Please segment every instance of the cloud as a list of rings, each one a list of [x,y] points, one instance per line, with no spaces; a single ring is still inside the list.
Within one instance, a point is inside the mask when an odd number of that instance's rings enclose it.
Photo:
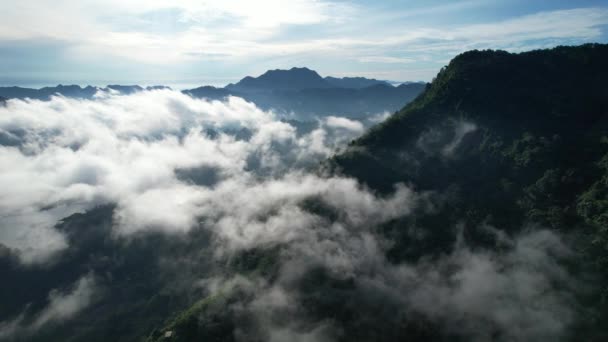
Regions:
[[[219,185],[203,202],[199,203],[200,215],[205,218],[206,225],[211,229],[223,240],[230,251],[280,243],[288,243],[313,239],[318,232],[316,228],[328,227],[332,225],[319,215],[306,210],[305,206],[308,200],[320,201],[336,214],[340,219],[341,224],[353,228],[376,224],[408,214],[419,200],[417,195],[404,186],[399,186],[390,198],[378,198],[358,184],[355,180],[335,177],[327,178],[304,174],[292,173],[280,179],[244,184],[239,180],[228,180]],[[329,234],[348,234],[344,227],[332,226]]]
[[[26,0],[13,6],[1,6],[3,15],[0,27],[0,40],[15,40],[49,39],[71,43],[70,53],[90,58],[97,54],[106,54],[111,50],[113,55],[141,62],[160,64],[183,62],[203,52],[208,56],[251,56],[263,42],[276,34],[282,27],[290,25],[309,25],[327,22],[339,22],[346,19],[353,6],[348,4],[325,1],[298,0],[287,3],[274,0],[264,0],[254,5],[247,1],[192,1],[188,0],[172,1],[159,0],[151,1],[131,1],[127,3],[116,1],[105,2],[90,0],[75,3],[68,1],[59,1],[50,6],[36,1]],[[182,29],[156,32],[148,29],[158,23],[146,18],[151,14],[175,13],[179,15],[171,17],[170,27]]]
[[[434,20],[422,20],[417,25],[410,18],[414,16],[435,16],[438,6],[407,10],[380,10],[374,6],[332,1],[301,0],[286,2],[267,0],[253,4],[247,1],[130,1],[126,4],[119,1],[104,2],[92,0],[78,2],[56,1],[51,5],[37,1],[25,0],[15,4],[0,5],[0,40],[5,42],[26,41],[33,44],[37,41],[54,41],[61,45],[62,51],[70,60],[104,62],[108,56],[125,61],[168,66],[183,63],[211,62],[215,65],[245,62],[263,64],[270,56],[283,63],[305,56],[323,56],[324,60],[334,61],[347,59],[365,64],[364,72],[369,72],[369,64],[377,64],[372,76],[386,75],[385,64],[409,63],[409,70],[396,70],[389,75],[391,79],[399,79],[405,74],[430,79],[450,55],[474,48],[498,48],[518,51],[561,43],[586,42],[602,38],[604,25],[608,24],[608,10],[604,8],[579,8],[563,10],[548,10],[500,20],[453,25],[442,23],[428,24]],[[460,3],[440,6],[442,11],[479,6],[479,2]],[[301,34],[298,29],[305,25],[307,34]],[[350,69],[362,69],[355,65],[350,65]],[[262,71],[260,66],[254,66],[255,71]],[[430,68],[428,60],[437,67]],[[396,24],[382,25],[389,21]]]
[[[94,302],[98,293],[97,286],[93,274],[87,274],[80,278],[70,286],[70,290],[66,291],[62,291],[58,289],[51,290],[48,295],[48,304],[37,313],[31,323],[26,323],[24,319],[24,312],[14,319],[10,321],[0,322],[0,338],[6,338],[23,337],[31,336],[39,330],[48,326],[65,322],[71,319]]]
[[[381,112],[383,113],[378,113],[366,119],[370,122],[374,124],[376,124],[382,122],[387,119],[392,115],[390,112]]]
[[[330,116],[326,118],[326,125],[330,127],[347,129],[355,132],[359,132],[359,133],[363,132],[364,128],[363,124],[358,121],[341,117]]]
[[[69,319],[73,317],[86,307],[90,305],[93,300],[96,289],[94,277],[90,274],[82,277],[73,285],[73,289],[66,293],[62,293],[58,290],[54,290],[49,293],[49,301],[48,306],[43,309],[38,315],[32,326],[34,329],[38,329],[48,324],[61,322]]]
[[[256,336],[261,340],[335,341],[353,336],[371,340],[378,331],[384,336],[398,336],[409,323],[430,322],[432,331],[469,340],[557,340],[566,336],[580,308],[576,297],[586,289],[563,263],[577,257],[557,234],[536,228],[511,236],[487,225],[488,245],[468,245],[460,226],[422,233],[430,236],[459,237],[441,254],[425,253],[417,259],[393,260],[386,256],[393,246],[407,248],[418,243],[420,233],[414,225],[437,211],[436,194],[415,191],[413,185],[395,184],[393,192],[380,195],[351,178],[323,174],[315,165],[331,154],[335,146],[361,134],[361,122],[333,116],[319,121],[314,129],[305,132],[241,99],[232,97],[223,102],[195,99],[175,91],[157,90],[128,95],[100,93],[92,101],[54,97],[50,101],[10,100],[0,111],[0,133],[14,138],[10,144],[0,146],[0,183],[5,190],[0,196],[1,244],[17,250],[25,269],[35,270],[32,264],[61,258],[61,251],[81,242],[68,231],[55,228],[57,220],[100,204],[113,203],[113,225],[102,248],[128,259],[131,248],[124,240],[151,243],[162,267],[152,276],[163,290],[173,289],[177,296],[204,286],[207,294],[238,294],[221,307],[222,319],[235,319],[235,339]],[[52,285],[45,306],[32,314],[26,306],[18,317],[0,324],[0,334],[6,336],[46,328],[70,320],[96,302],[99,286],[92,272],[69,285]],[[422,133],[416,148],[434,155],[455,157],[466,135],[477,129],[473,123],[454,120]],[[65,264],[101,268],[108,280],[120,278],[111,261],[97,263],[71,259],[67,252]],[[248,252],[255,254],[245,261],[245,273],[230,265]],[[404,234],[397,239],[385,234],[386,229],[397,229]],[[86,253],[96,260],[96,248],[85,244]],[[266,257],[261,267],[255,261],[256,254]],[[55,271],[51,262],[40,268]],[[272,268],[268,275],[258,269]]]
[[[456,156],[459,148],[467,135],[477,130],[477,126],[475,123],[458,119],[460,120],[450,120],[434,127],[428,129],[420,134],[416,142],[416,147],[429,156],[438,155],[447,158],[452,158]]]
[[[239,317],[250,317],[257,323],[254,328],[243,326],[240,334],[267,339],[271,336],[289,336],[305,340],[311,336],[319,340],[334,341],[350,336],[369,337],[376,331],[382,331],[381,336],[388,337],[408,325],[408,319],[416,323],[427,320],[438,336],[457,336],[471,341],[558,340],[566,337],[581,308],[575,299],[586,291],[583,280],[569,272],[566,260],[572,260],[573,252],[557,234],[546,230],[529,230],[511,237],[499,234],[498,230],[488,227],[488,233],[495,234],[497,245],[489,248],[472,248],[461,239],[457,240],[451,252],[435,257],[424,258],[413,262],[392,263],[385,259],[384,239],[369,229],[354,230],[346,225],[339,229],[334,225],[323,227],[316,225],[309,239],[302,239],[285,244],[278,233],[272,236],[283,244],[278,278],[271,283],[261,278],[232,278],[213,281],[214,288],[222,287],[224,294],[233,291],[236,282],[239,290],[249,294],[238,298]]]
[[[474,251],[465,246],[458,248],[451,254],[435,263],[421,263],[414,268],[401,270],[408,287],[406,302],[415,309],[445,322],[451,331],[463,331],[481,341],[493,338],[506,341],[517,340],[561,339],[574,320],[577,308],[574,302],[574,295],[581,285],[558,261],[572,252],[556,234],[544,230],[525,233],[509,241],[510,245],[506,252],[484,251]]]
[[[454,135],[451,141],[447,145],[443,147],[442,151],[441,151],[444,156],[452,156],[457,148],[461,143],[463,139],[466,135],[475,131],[478,127],[473,123],[464,121],[456,122],[456,126],[454,130]]]
[[[237,204],[243,186],[255,190],[261,176],[285,177],[283,186],[290,187],[299,181],[296,176],[288,176],[292,171],[311,166],[330,155],[335,147],[362,132],[361,123],[334,116],[308,134],[298,134],[296,127],[278,120],[272,112],[264,112],[251,103],[233,97],[224,102],[199,100],[174,91],[158,89],[126,96],[101,92],[92,101],[55,97],[51,101],[11,100],[6,107],[0,108],[0,134],[13,137],[10,144],[0,146],[0,182],[4,190],[0,196],[0,243],[19,250],[23,262],[34,262],[48,259],[68,245],[65,239],[53,226],[59,219],[104,203],[118,203],[115,217],[118,233],[126,234],[144,230],[187,232],[203,214],[213,216],[214,198],[221,195]],[[213,170],[215,180],[206,186],[187,177],[186,169],[196,178],[197,170]],[[317,193],[323,186],[315,184]]]
[[[397,63],[395,64],[404,63],[411,63],[415,61],[414,59],[408,58],[393,57],[387,56],[365,56],[358,59],[360,62],[367,63]]]

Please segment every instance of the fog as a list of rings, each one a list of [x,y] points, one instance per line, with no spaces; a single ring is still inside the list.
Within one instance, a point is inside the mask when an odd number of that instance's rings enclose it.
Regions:
[[[65,240],[53,227],[56,221],[70,214],[104,203],[117,203],[118,233],[127,233],[144,229],[187,231],[195,222],[195,218],[205,212],[205,203],[216,196],[214,190],[178,176],[182,170],[210,169],[214,172],[220,196],[228,196],[227,192],[239,193],[238,187],[252,187],[263,179],[261,175],[273,179],[310,166],[330,155],[337,144],[362,132],[361,124],[353,120],[331,117],[318,123],[318,127],[310,133],[298,136],[296,127],[281,121],[271,112],[264,112],[239,98],[230,98],[227,102],[196,100],[175,91],[149,91],[127,96],[99,92],[96,100],[80,100],[57,97],[48,102],[12,100],[0,110],[0,135],[10,142],[0,146],[0,186],[3,190],[0,198],[1,226],[0,241],[7,246],[18,250],[23,262],[42,262],[65,247]],[[242,138],[243,132],[251,137]]]
[[[360,329],[376,329],[389,335],[402,324],[403,318],[421,316],[449,332],[473,340],[558,340],[573,322],[578,305],[572,294],[581,284],[560,261],[572,257],[571,249],[557,234],[541,229],[525,229],[518,235],[507,237],[491,226],[483,227],[496,242],[494,248],[473,248],[458,238],[448,253],[395,263],[386,256],[394,242],[381,233],[381,226],[397,220],[433,212],[440,203],[441,194],[419,191],[414,184],[395,184],[392,193],[382,196],[353,179],[325,171],[319,164],[364,131],[363,123],[337,115],[314,120],[314,128],[307,131],[234,96],[224,102],[195,99],[175,91],[157,90],[127,95],[99,92],[95,99],[85,101],[54,96],[50,101],[10,100],[0,111],[0,242],[27,268],[52,268],[75,242],[56,226],[64,217],[108,204],[113,205],[109,239],[119,242],[145,238],[150,233],[177,239],[198,230],[212,236],[208,252],[213,260],[228,260],[250,250],[277,250],[276,273],[272,278],[262,274],[246,275],[228,269],[222,274],[180,274],[185,285],[206,294],[244,292],[243,296],[224,307],[232,316],[248,318],[235,331],[236,340],[251,340],[252,335],[268,341],[335,341],[346,334],[343,320],[322,315],[315,307],[345,307],[359,313]],[[44,308],[29,308],[25,302],[20,314],[2,323],[0,331],[5,337],[35,331],[70,319],[107,296],[95,270],[90,270],[62,288],[49,290]],[[453,158],[463,137],[477,128],[473,122],[452,122],[453,130],[447,137],[434,128],[420,135],[417,146],[426,153]],[[195,264],[194,252],[182,252],[179,258]],[[446,227],[445,231],[458,235],[461,227]],[[175,255],[167,255],[165,261],[171,268]],[[418,233],[414,228],[408,238],[415,242]],[[178,279],[165,286],[177,288]]]

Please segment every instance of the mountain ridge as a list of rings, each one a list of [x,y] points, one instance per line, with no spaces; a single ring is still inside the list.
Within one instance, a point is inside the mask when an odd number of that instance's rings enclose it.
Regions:
[[[417,96],[427,84],[417,82],[405,83],[396,87],[386,81],[381,81],[359,77],[347,77],[343,78],[327,77],[323,78],[315,71],[304,67],[299,69],[295,67],[287,70],[278,69],[270,70],[257,77],[248,76],[234,84],[230,84],[223,88],[206,86],[182,91],[194,97],[216,100],[232,96],[241,97],[256,104],[263,109],[276,111],[283,114],[291,115],[295,113],[305,117],[313,116],[342,115],[357,118],[364,118],[370,115],[397,110]]]
[[[605,324],[608,275],[607,249],[608,182],[608,86],[605,82],[608,72],[608,45],[589,44],[575,47],[564,47],[513,54],[503,51],[470,51],[455,57],[416,99],[331,158],[322,170],[322,174],[349,176],[380,193],[389,194],[395,190],[395,184],[406,184],[427,195],[434,205],[409,218],[398,219],[375,228],[390,244],[386,257],[395,265],[420,261],[425,267],[446,255],[453,256],[450,265],[462,256],[451,254],[461,246],[467,246],[465,257],[474,251],[500,252],[511,247],[507,241],[530,231],[550,231],[563,237],[572,255],[553,255],[555,265],[567,264],[566,270],[590,286],[583,295],[561,285],[541,290],[566,293],[571,300],[583,303],[584,309],[574,308],[576,318],[569,323],[560,340],[605,340],[608,335]],[[304,293],[307,309],[315,313],[313,320],[324,322],[328,320],[340,327],[339,341],[364,340],[398,340],[469,341],[472,337],[459,333],[453,326],[441,327],[441,318],[450,319],[451,312],[439,318],[405,310],[396,314],[399,318],[394,325],[378,320],[357,320],[363,305],[352,305],[362,293],[347,293],[359,280],[318,276]],[[239,321],[229,308],[221,309],[200,305],[216,299],[211,296],[182,313],[179,321],[173,320],[149,334],[148,341],[161,341],[167,332],[175,342],[200,337],[226,338]],[[502,274],[523,260],[512,260],[497,270],[489,271],[484,263],[480,273],[474,272],[474,282],[487,271]],[[479,340],[509,340],[507,331],[494,330],[493,325],[491,332]],[[250,259],[254,269],[266,267],[267,263]],[[466,315],[476,312],[469,304],[471,297],[467,297]],[[482,317],[474,323],[474,331],[478,330],[486,317]],[[518,276],[514,284],[524,286],[526,280]],[[519,327],[511,327],[515,336],[521,336]],[[535,256],[540,246],[530,246]],[[218,317],[222,323],[207,323]],[[464,280],[458,277],[450,277],[457,283]],[[521,321],[527,326],[536,322]],[[509,303],[501,298],[500,305]],[[337,294],[341,300],[331,300]]]
[[[199,225],[184,237],[154,232],[126,242],[115,238],[115,204],[98,207],[63,218],[56,226],[69,239],[69,250],[56,263],[40,268],[22,267],[8,248],[0,247],[0,267],[5,271],[7,291],[1,293],[6,320],[23,314],[35,320],[37,310],[23,311],[23,303],[47,304],[49,289],[64,289],[82,274],[96,272],[105,296],[73,318],[30,340],[146,340],[151,341],[236,340],[253,336],[259,341],[292,337],[316,340],[315,330],[329,326],[330,341],[502,341],[523,340],[604,341],[608,335],[606,298],[608,293],[608,229],[608,85],[608,45],[585,45],[513,54],[502,51],[474,51],[457,56],[416,99],[328,160],[317,172],[326,179],[342,179],[382,201],[329,188],[330,197],[315,195],[290,207],[300,215],[315,217],[313,225],[293,228],[290,218],[282,221],[288,231],[322,233],[323,240],[272,241],[217,257],[215,231]],[[406,215],[352,227],[340,218],[358,220],[373,203]],[[348,265],[347,272],[316,257],[319,241],[327,241],[328,251],[339,265]],[[332,202],[344,199],[362,204],[342,212]],[[391,203],[396,190],[411,189],[395,208]],[[276,205],[256,216],[256,221],[275,217]],[[353,90],[337,88],[303,91],[339,93]],[[210,282],[209,291],[201,288],[202,280]],[[304,248],[302,262],[292,262]]]
[[[49,100],[51,96],[58,95],[75,98],[90,99],[99,91],[115,91],[125,95],[134,93],[145,90],[172,89],[169,87],[160,85],[143,87],[138,85],[108,85],[104,87],[91,86],[89,85],[83,87],[79,85],[67,85],[59,84],[56,86],[50,86],[39,88],[31,88],[15,86],[5,87],[0,87],[0,96],[9,99],[15,98],[20,99],[30,98],[40,100]]]
[[[240,97],[257,105],[264,110],[272,110],[286,116],[296,116],[300,119],[308,119],[312,116],[340,115],[363,119],[375,114],[395,111],[418,95],[424,88],[426,84],[415,82],[402,84],[396,87],[388,82],[360,77],[347,77],[343,78],[329,77],[322,78],[317,72],[305,67],[295,67],[287,70],[281,69],[269,70],[257,77],[246,76],[238,82],[221,88],[206,85],[196,88],[183,90],[182,93],[193,97],[214,100],[223,100],[230,96]],[[61,85],[53,87],[45,87],[38,89],[15,87],[0,87],[0,96],[7,98],[29,98],[41,100],[48,100],[54,95],[86,99],[91,99],[99,91],[110,91],[125,95],[145,90],[170,89],[164,86],[156,86],[142,87],[138,85],[108,85],[104,88],[91,86]]]

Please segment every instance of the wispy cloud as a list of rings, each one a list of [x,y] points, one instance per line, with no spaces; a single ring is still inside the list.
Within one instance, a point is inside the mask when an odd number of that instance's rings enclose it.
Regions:
[[[411,63],[415,61],[414,59],[408,58],[404,58],[385,56],[366,56],[358,58],[359,61],[365,63],[394,63],[398,64],[403,63]]]
[[[25,314],[24,312],[12,320],[0,322],[0,339],[26,339],[32,336],[39,330],[54,324],[59,324],[71,319],[95,301],[98,294],[98,289],[93,274],[86,274],[78,279],[75,283],[71,284],[69,291],[62,291],[58,289],[51,290],[48,295],[48,304],[37,313],[34,320],[29,324],[24,321]]]
[[[142,1],[64,1],[46,2],[26,0],[13,3],[0,3],[0,44],[17,41],[26,41],[35,44],[36,39],[61,43],[62,55],[53,57],[83,63],[103,64],[110,58],[126,68],[140,68],[144,65],[153,65],[190,74],[192,69],[213,70],[215,65],[244,68],[261,72],[266,68],[291,65],[295,61],[314,61],[321,66],[340,64],[336,73],[357,72],[386,73],[386,66],[403,64],[394,79],[401,79],[402,75],[421,74],[428,79],[454,54],[473,48],[507,49],[516,51],[558,44],[579,43],[604,39],[608,22],[608,8],[602,6],[570,9],[551,8],[507,17],[495,18],[481,17],[477,19],[442,23],[432,19],[439,14],[459,13],[487,5],[489,1],[466,1],[435,6],[389,9],[360,3],[304,0],[290,1],[265,0],[260,2],[240,1],[170,1],[164,0]],[[183,65],[191,68],[178,69]]]

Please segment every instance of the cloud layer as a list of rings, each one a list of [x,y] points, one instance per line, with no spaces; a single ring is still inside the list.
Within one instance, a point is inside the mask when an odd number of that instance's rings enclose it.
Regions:
[[[79,100],[57,97],[48,102],[34,101],[10,101],[6,107],[0,108],[0,135],[4,144],[0,147],[0,182],[3,189],[0,202],[2,232],[0,241],[9,247],[18,249],[25,260],[44,259],[65,247],[65,242],[53,226],[58,219],[98,204],[117,203],[118,233],[126,233],[146,229],[173,231],[188,231],[199,216],[210,214],[218,198],[239,197],[241,188],[246,186],[262,195],[266,188],[256,189],[262,176],[282,177],[295,170],[310,166],[328,156],[336,145],[361,133],[361,124],[355,121],[333,117],[317,124],[317,128],[306,134],[298,134],[297,128],[238,98],[231,98],[226,102],[197,100],[177,92],[162,90],[123,96],[102,93],[94,100]],[[292,174],[283,186],[287,188],[302,181]],[[324,185],[317,185],[314,191],[322,191]]]
[[[405,4],[302,0],[283,2],[272,0],[257,1],[255,5],[248,1],[131,1],[127,4],[120,1],[55,1],[51,4],[33,0],[0,4],[0,50],[6,51],[2,58],[3,83],[35,82],[39,84],[63,82],[132,82],[147,83],[160,82],[192,86],[201,82],[224,85],[246,75],[255,75],[270,69],[306,65],[327,74],[346,76],[369,76],[381,79],[406,80],[429,80],[456,54],[469,49],[504,49],[518,51],[564,44],[578,44],[594,41],[605,41],[608,9],[600,3],[588,7],[542,2],[527,4],[503,4],[491,1],[461,1],[435,5],[427,2],[415,1]]]
[[[177,91],[157,90],[126,95],[99,92],[92,101],[54,97],[50,101],[10,100],[0,110],[0,233],[0,242],[20,257],[18,271],[54,270],[53,266],[84,269],[42,292],[45,305],[30,309],[26,303],[18,316],[0,323],[0,337],[11,337],[67,322],[103,301],[102,288],[119,292],[132,285],[131,272],[155,295],[165,291],[186,297],[186,293],[228,296],[229,303],[220,305],[221,317],[237,326],[232,333],[237,340],[258,340],[335,341],[356,337],[366,339],[398,337],[415,330],[412,325],[429,324],[420,331],[437,333],[437,338],[458,337],[473,341],[558,340],[567,336],[580,308],[576,297],[586,289],[564,264],[576,256],[558,234],[532,227],[512,236],[490,226],[475,227],[488,235],[489,246],[470,246],[464,238],[464,227],[437,227],[438,233],[417,229],[415,220],[435,213],[442,204],[441,194],[418,192],[413,185],[395,184],[391,194],[379,195],[351,178],[325,174],[317,165],[338,147],[362,133],[363,123],[338,116],[315,120],[314,128],[303,130],[239,98],[229,98],[225,102],[194,99]],[[421,133],[413,147],[419,154],[451,160],[457,157],[466,135],[478,129],[473,122],[450,121]],[[454,242],[440,253],[425,251],[419,258],[392,260],[387,252],[398,243],[402,249],[415,246],[423,234]],[[102,204],[111,204],[107,227],[95,226],[95,219],[56,226],[59,220]],[[123,260],[151,247],[154,260]],[[390,228],[400,230],[400,239],[392,239],[384,231]],[[136,298],[145,304],[150,298]]]

